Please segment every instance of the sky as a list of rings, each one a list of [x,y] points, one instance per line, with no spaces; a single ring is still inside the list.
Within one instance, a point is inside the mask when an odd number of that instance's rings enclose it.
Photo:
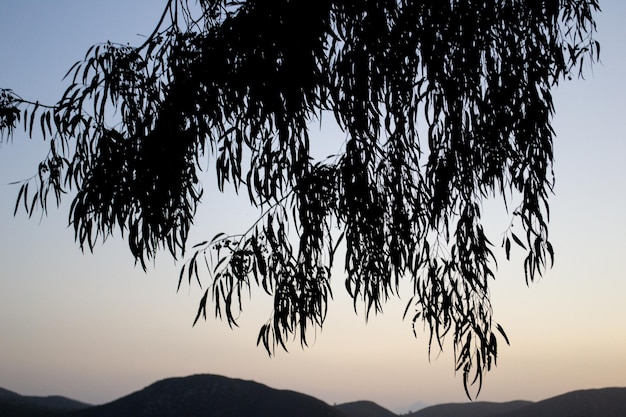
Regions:
[[[30,219],[22,211],[12,216],[18,187],[9,183],[30,177],[45,154],[47,144],[18,132],[12,143],[0,144],[0,387],[26,395],[62,395],[93,404],[109,402],[163,378],[201,373],[211,373],[260,382],[272,387],[303,392],[332,404],[367,399],[395,411],[407,411],[417,401],[429,404],[466,401],[460,374],[455,374],[450,342],[441,354],[428,358],[426,333],[413,337],[410,321],[402,321],[405,300],[391,300],[382,315],[365,320],[364,315],[356,315],[344,290],[340,268],[335,275],[336,287],[324,329],[315,335],[312,345],[303,350],[296,341],[271,359],[256,343],[258,329],[270,317],[269,299],[256,289],[245,303],[239,327],[231,330],[226,323],[211,318],[191,327],[202,292],[197,286],[184,286],[176,293],[179,267],[166,252],[159,255],[146,274],[134,262],[123,239],[113,238],[90,253],[81,253],[67,224],[68,198],[59,209]],[[512,346],[501,344],[497,367],[485,377],[479,401],[540,400],[572,390],[626,385],[626,188],[625,140],[626,100],[626,24],[626,1],[604,0],[597,20],[602,62],[586,73],[586,79],[563,83],[555,91],[555,194],[551,199],[550,235],[556,254],[555,265],[536,283],[525,285],[521,256],[508,263],[502,260],[491,288],[494,317],[506,330]],[[77,0],[0,0],[0,87],[11,88],[22,96],[53,104],[68,85],[61,78],[92,44],[104,41],[139,44],[152,29],[166,1],[144,0],[112,0],[105,2]],[[238,232],[246,229],[258,213],[232,194],[219,195],[208,182],[206,195],[190,237],[191,243],[207,239],[221,231]],[[504,232],[501,213],[494,210],[489,222]]]

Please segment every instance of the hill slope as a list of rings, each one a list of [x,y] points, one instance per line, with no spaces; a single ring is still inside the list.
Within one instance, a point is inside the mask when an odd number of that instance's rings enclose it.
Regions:
[[[571,392],[537,402],[517,401],[501,403],[477,402],[473,403],[443,404],[429,407],[414,413],[409,414],[409,417],[626,417],[626,388],[605,388],[601,389],[583,390]]]
[[[375,403],[370,401],[358,401],[336,405],[335,408],[342,412],[347,417],[397,417],[396,414],[383,407],[382,407]]]
[[[504,403],[482,402],[441,404],[425,408],[414,413],[409,414],[409,417],[485,417],[493,415],[500,415],[523,408],[534,403],[526,401],[513,401]]]
[[[48,396],[44,397],[34,396],[24,396],[8,390],[0,388],[0,416],[7,417],[45,417],[58,414],[64,412],[83,409],[90,407],[90,405],[71,399],[60,396]]]
[[[503,417],[626,417],[626,388],[605,388],[601,389],[582,390],[571,392],[541,401],[515,411],[503,415]]]
[[[202,416],[221,417],[344,417],[340,412],[322,401],[307,395],[287,390],[276,390],[255,382],[228,378],[215,375],[196,375],[187,377],[166,379],[153,384],[141,390],[107,404],[76,412],[67,415],[74,417],[198,417]]]

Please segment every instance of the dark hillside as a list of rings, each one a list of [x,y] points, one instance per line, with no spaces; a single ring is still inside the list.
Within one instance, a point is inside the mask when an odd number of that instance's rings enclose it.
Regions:
[[[208,416],[215,417],[344,417],[340,412],[322,401],[307,395],[287,390],[276,390],[255,382],[229,378],[213,375],[195,375],[182,378],[173,378],[160,381],[132,394],[107,404],[69,414],[72,417],[204,417]]]
[[[504,403],[482,402],[460,403],[442,404],[428,407],[408,415],[410,417],[485,417],[493,415],[499,415],[523,408],[534,403],[526,401],[513,401]]]
[[[335,408],[341,411],[347,417],[397,417],[396,414],[383,407],[382,407],[375,403],[370,401],[359,401],[336,405]]]
[[[582,390],[568,393],[547,399],[533,404],[513,412],[505,414],[503,417],[626,417],[626,388],[606,388],[602,389]]]
[[[599,389],[575,391],[547,399],[539,402],[517,401],[502,403],[481,402],[457,404],[445,404],[429,407],[409,415],[411,417],[626,417],[626,388],[607,388]]]
[[[69,411],[84,409],[91,406],[65,397],[57,396],[48,396],[44,397],[34,396],[24,396],[8,390],[0,388],[0,416],[5,417],[44,417],[56,415]]]
[[[20,395],[14,392],[0,387],[0,400],[2,400],[8,398],[20,397]]]

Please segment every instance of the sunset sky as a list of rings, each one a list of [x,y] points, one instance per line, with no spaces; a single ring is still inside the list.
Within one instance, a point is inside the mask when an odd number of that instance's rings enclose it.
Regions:
[[[256,342],[258,329],[269,318],[271,303],[257,288],[245,302],[239,328],[231,330],[226,323],[212,318],[191,327],[202,290],[191,284],[176,292],[180,266],[164,251],[146,273],[135,266],[125,241],[117,237],[95,248],[94,254],[81,253],[66,222],[70,199],[44,217],[13,213],[18,186],[9,184],[33,176],[47,145],[18,131],[12,143],[0,143],[0,387],[26,395],[62,395],[93,404],[105,403],[167,377],[211,373],[260,382],[275,388],[289,389],[312,395],[331,404],[366,399],[395,411],[407,411],[417,400],[429,404],[466,401],[461,376],[455,374],[450,342],[444,345],[444,352],[428,360],[426,332],[413,337],[410,321],[401,320],[406,300],[391,300],[382,316],[373,317],[366,323],[363,314],[356,315],[344,289],[340,265],[335,271],[335,298],[330,307],[326,324],[309,348],[303,350],[295,340],[288,353],[280,351],[272,359]],[[488,223],[501,260],[491,292],[495,320],[505,327],[512,346],[501,344],[497,368],[485,376],[480,401],[539,400],[575,389],[626,386],[626,82],[626,1],[604,0],[597,20],[602,62],[586,73],[586,79],[563,83],[555,91],[555,194],[551,199],[550,235],[556,253],[555,266],[539,281],[526,287],[521,256],[507,263],[498,247],[508,219],[494,204],[487,204]],[[146,0],[87,1],[83,0],[0,0],[0,87],[10,88],[25,98],[54,104],[67,86],[62,77],[92,44],[104,41],[138,44],[152,31],[166,1]],[[247,204],[245,196],[220,195],[207,179],[204,204],[200,207],[189,243],[202,241],[222,231],[236,233],[246,229],[259,214]],[[335,152],[344,137],[331,129],[316,139]]]

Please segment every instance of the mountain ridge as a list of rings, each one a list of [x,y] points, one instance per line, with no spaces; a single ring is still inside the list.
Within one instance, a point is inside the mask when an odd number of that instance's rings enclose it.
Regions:
[[[464,417],[487,417],[493,414],[500,414],[523,408],[534,403],[530,401],[517,400],[506,402],[492,402],[482,401],[463,403],[447,403],[431,406],[406,415],[409,417],[454,417],[462,415]]]
[[[573,391],[562,394],[540,401],[534,403],[526,407],[503,415],[502,417],[525,417],[529,416],[538,417],[545,417],[562,416],[571,417],[575,416],[588,417],[626,417],[626,388],[616,387],[608,387]],[[495,416],[485,416],[488,417],[497,417]]]
[[[372,401],[363,400],[335,405],[335,407],[348,417],[394,417],[398,415]]]
[[[308,395],[289,390],[278,390],[257,382],[207,374],[198,374],[190,376],[164,379],[112,402],[91,408],[70,413],[70,417],[169,417],[178,416],[195,417],[206,416],[209,409],[211,417],[237,417],[241,416],[270,417],[282,416],[315,417],[346,417],[323,401]]]
[[[506,402],[476,402],[440,404],[403,414],[397,414],[371,401],[365,400],[340,404],[332,406],[317,398],[291,390],[278,389],[253,381],[208,374],[198,374],[190,376],[167,378],[105,404],[94,406],[61,396],[36,397],[22,395],[4,388],[0,388],[0,414],[4,417],[171,417],[183,415],[187,417],[205,416],[209,410],[212,417],[398,417],[626,417],[626,387],[614,387],[576,390],[535,402],[521,400]]]
[[[84,409],[92,407],[92,405],[59,395],[41,396],[24,396],[4,388],[0,388],[0,416],[7,417],[45,417],[50,415],[54,415],[70,411]]]

